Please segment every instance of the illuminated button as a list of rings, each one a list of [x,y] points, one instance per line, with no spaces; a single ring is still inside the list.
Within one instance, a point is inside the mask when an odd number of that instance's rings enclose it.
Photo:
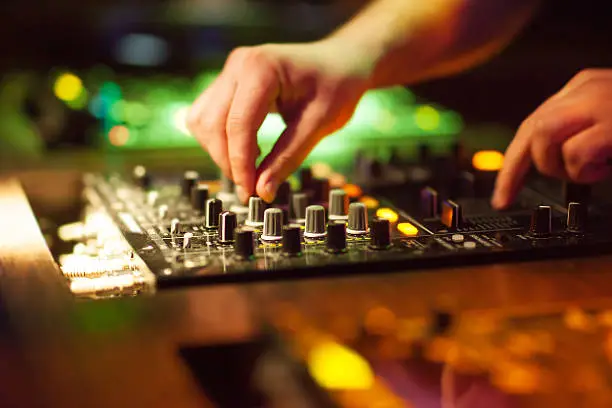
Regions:
[[[475,249],[476,247],[476,243],[472,241],[467,241],[466,243],[465,241],[463,245],[465,249]]]
[[[362,192],[361,188],[358,186],[354,184],[347,184],[343,186],[343,188],[347,195],[351,198],[355,198],[361,196]]]
[[[437,191],[430,187],[426,187],[421,190],[421,209],[425,217],[432,218],[438,216],[438,195]]]
[[[461,234],[453,234],[451,238],[453,242],[458,243],[460,243],[464,241],[464,236]]]
[[[380,218],[388,219],[391,223],[395,223],[399,219],[399,215],[393,210],[389,208],[379,208],[376,212],[376,216]]]
[[[503,165],[504,157],[502,153],[498,151],[490,150],[478,151],[480,152],[475,153],[472,159],[472,164],[474,169],[482,171],[499,171]]]
[[[452,229],[456,229],[461,227],[462,221],[462,210],[460,205],[451,200],[447,200],[442,203],[441,221],[447,228]]]
[[[398,224],[397,228],[400,233],[406,236],[416,236],[418,233],[418,229],[412,224],[407,222],[403,222],[403,223]]]
[[[363,196],[358,200],[362,203],[369,209],[374,209],[378,207],[379,205],[379,201],[372,197],[368,196]]]

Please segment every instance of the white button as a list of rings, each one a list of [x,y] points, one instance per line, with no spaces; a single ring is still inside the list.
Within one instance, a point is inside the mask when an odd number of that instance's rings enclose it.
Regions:
[[[464,241],[464,236],[461,234],[453,234],[451,238],[453,242],[458,243],[460,243]]]
[[[469,242],[464,242],[464,245],[463,245],[465,249],[472,249],[476,248],[476,243],[471,241],[467,241]]]

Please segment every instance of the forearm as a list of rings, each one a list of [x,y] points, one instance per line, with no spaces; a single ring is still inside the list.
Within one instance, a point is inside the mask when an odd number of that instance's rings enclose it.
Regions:
[[[381,87],[399,84],[407,84],[460,72],[486,60],[504,47],[529,19],[539,4],[538,0],[376,0],[348,23],[328,37],[326,41],[338,43],[348,53],[361,55],[349,58],[360,58],[372,64],[372,87]]]

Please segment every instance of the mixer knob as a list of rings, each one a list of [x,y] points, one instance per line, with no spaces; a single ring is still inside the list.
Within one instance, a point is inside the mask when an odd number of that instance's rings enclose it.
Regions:
[[[170,233],[173,235],[180,234],[182,231],[182,227],[179,219],[174,218],[171,222],[171,224]]]
[[[300,171],[300,177],[301,189],[303,190],[307,190],[311,188],[312,186],[313,177],[312,172],[310,168],[302,168]]]
[[[238,258],[243,259],[250,259],[254,256],[255,242],[255,235],[254,230],[250,227],[246,226],[242,226],[235,230],[235,242],[234,246],[235,254]]]
[[[552,233],[552,210],[550,206],[540,205],[532,212],[530,227],[530,234],[537,236],[543,236]]]
[[[563,185],[563,195],[564,203],[566,206],[573,202],[578,203],[588,206],[590,203],[592,189],[590,185],[584,184],[580,184],[565,182]]]
[[[222,204],[221,200],[214,198],[207,200],[206,204],[205,227],[208,229],[214,230],[218,229],[219,221],[219,216],[223,210],[222,208]]]
[[[189,198],[191,194],[192,188],[196,185],[199,180],[199,173],[195,171],[185,171],[181,185],[181,191],[183,196]]]
[[[437,216],[439,211],[438,196],[438,192],[430,187],[426,187],[421,190],[421,209],[424,217],[429,218],[433,218]]]
[[[373,249],[381,250],[390,248],[391,244],[391,225],[389,220],[384,218],[377,217],[372,220],[370,228],[370,237],[371,241],[369,246]]]
[[[570,202],[568,206],[567,217],[567,230],[574,233],[583,232],[586,228],[588,214],[587,207],[580,203],[574,202]]]
[[[313,179],[311,183],[312,189],[312,198],[314,202],[323,202],[328,199],[330,190],[330,185],[329,180],[325,179]]]
[[[447,228],[452,230],[457,229],[462,227],[463,222],[462,207],[454,201],[450,200],[445,200],[442,205],[442,208],[440,220]]]
[[[151,185],[151,178],[144,166],[136,166],[133,171],[133,175],[135,183],[140,187],[144,189],[149,189]]]
[[[191,233],[186,233],[183,237],[183,243],[182,245],[183,249],[191,248],[192,246],[192,242],[193,234]]]
[[[282,239],[283,215],[282,210],[278,208],[267,208],[264,213],[264,219],[263,232],[260,238],[265,241],[278,241]]]
[[[337,222],[331,221],[327,226],[327,250],[332,253],[339,253],[346,252],[346,224],[343,222]]]
[[[161,220],[163,220],[167,218],[169,209],[167,205],[160,205],[158,209],[158,215]]]
[[[306,238],[313,239],[318,239],[322,238],[326,235],[325,224],[326,224],[325,209],[322,205],[311,205],[306,208],[306,212],[305,223],[306,223],[304,235]]]
[[[191,191],[191,202],[192,208],[196,211],[200,213],[205,213],[206,203],[209,198],[209,189],[208,185],[199,184],[194,186]]]
[[[349,204],[349,209],[347,233],[351,235],[363,235],[367,234],[368,230],[368,224],[367,209],[365,204],[358,202]]]
[[[229,244],[234,242],[234,236],[235,230],[237,226],[237,216],[234,212],[226,211],[219,216],[219,232],[218,230],[219,238],[219,242],[222,244]]]
[[[308,205],[308,196],[304,193],[293,193],[289,205],[289,218],[294,222],[303,224],[305,222],[306,214],[306,209]]]
[[[285,205],[289,204],[289,202],[291,194],[291,187],[289,183],[290,182],[284,181],[279,186],[274,200],[273,203],[277,205]]]
[[[301,230],[300,225],[295,224],[291,224],[283,227],[283,232],[282,243],[283,251],[286,255],[291,256],[300,256],[302,253]]]
[[[348,217],[349,197],[343,189],[332,189],[329,194],[329,220],[346,220]]]
[[[264,218],[264,213],[266,205],[263,199],[259,197],[250,197],[248,205],[248,214],[246,222],[245,221],[246,225],[251,226],[256,228],[260,228],[263,226]]]

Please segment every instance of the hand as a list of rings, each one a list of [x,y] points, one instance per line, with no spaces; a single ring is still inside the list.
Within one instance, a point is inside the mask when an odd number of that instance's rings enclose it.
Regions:
[[[231,53],[219,77],[194,103],[187,119],[189,129],[207,151],[223,173],[237,184],[240,198],[243,202],[255,193],[270,203],[273,199],[279,184],[295,171],[320,140],[345,125],[352,115],[360,98],[367,89],[371,69],[366,57],[360,62],[354,51],[350,56],[344,55],[350,50],[330,41],[321,41],[316,43],[296,44],[271,44],[237,49]],[[267,114],[276,109],[283,118],[287,126],[270,153],[255,170],[255,162],[258,155],[257,133]]]
[[[578,183],[592,183],[602,180],[610,174],[610,167],[607,162],[612,156],[612,69],[593,69],[582,71],[570,80],[563,89],[544,103],[528,118],[523,122],[505,154],[504,164],[498,176],[492,202],[493,207],[500,209],[507,207],[515,198],[533,161],[538,171],[546,175],[563,179]]]

